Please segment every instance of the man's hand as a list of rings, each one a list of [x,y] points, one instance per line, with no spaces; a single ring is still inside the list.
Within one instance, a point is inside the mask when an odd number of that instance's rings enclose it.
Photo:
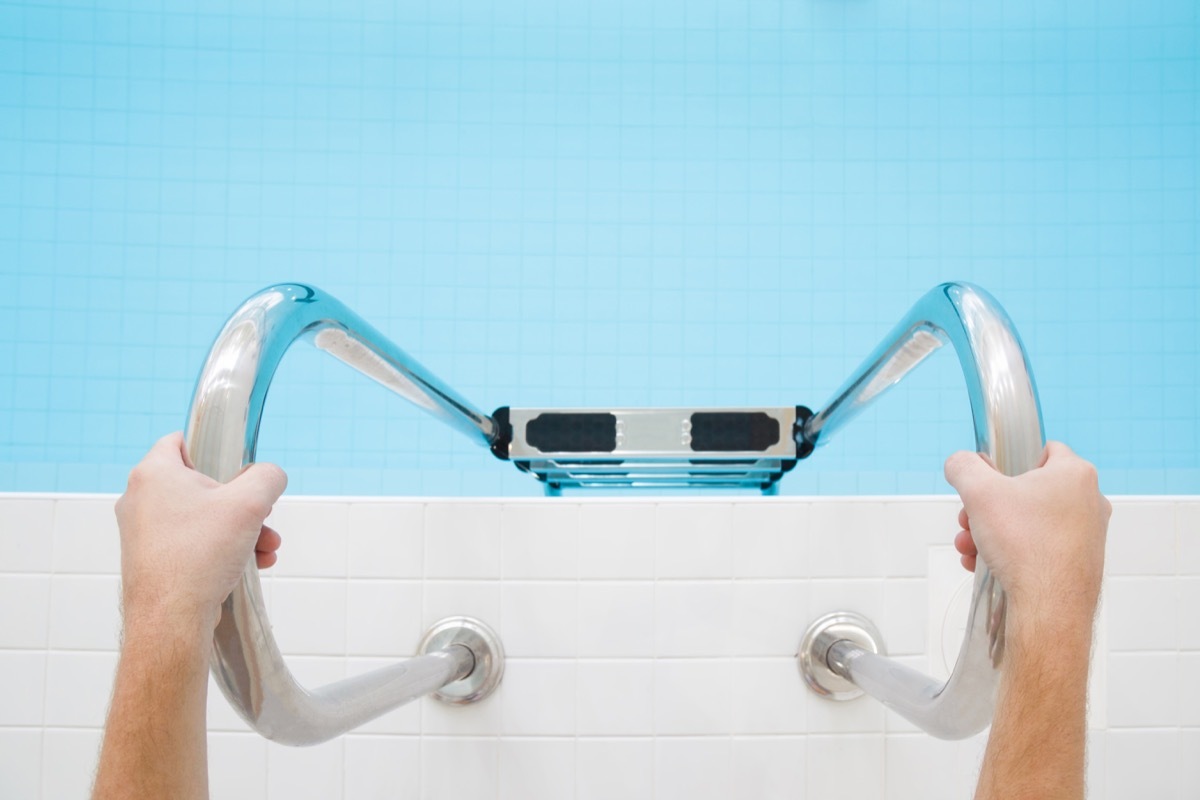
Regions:
[[[1112,506],[1099,492],[1096,470],[1061,443],[1050,442],[1038,467],[1014,478],[1002,475],[978,454],[959,452],[946,460],[946,477],[964,501],[956,544],[966,568],[975,569],[977,557],[983,557],[1007,591],[1008,605],[1005,656],[996,709],[975,800],[1005,800],[1009,798],[1054,798],[1058,800],[1083,800],[1087,686],[1093,623],[1103,572],[1105,537]]]
[[[126,623],[147,619],[156,623],[197,623],[210,632],[217,622],[220,604],[236,584],[253,550],[260,568],[274,564],[281,537],[263,523],[287,485],[286,474],[277,466],[264,463],[251,465],[232,481],[223,485],[192,469],[185,460],[180,432],[162,438],[131,472],[127,490],[115,506],[121,534],[123,601]]]
[[[981,554],[1009,594],[1015,610],[1054,610],[1075,620],[1084,615],[1090,623],[1098,598],[1103,572],[1105,537],[1112,506],[1099,491],[1095,468],[1061,443],[1049,442],[1038,467],[1017,477],[1003,476],[977,453],[957,452],[946,461],[946,477],[965,503],[958,520],[963,529],[954,540],[965,567],[973,571],[977,555]]]
[[[163,437],[130,473],[127,491],[115,505],[121,537],[124,626],[121,653],[92,800],[122,800],[147,797],[201,800],[208,798],[205,721],[208,657],[221,603],[235,585],[254,550],[259,568],[274,564],[280,536],[262,524],[286,486],[286,475],[271,464],[254,464],[224,486],[192,469],[186,461],[181,433]]]

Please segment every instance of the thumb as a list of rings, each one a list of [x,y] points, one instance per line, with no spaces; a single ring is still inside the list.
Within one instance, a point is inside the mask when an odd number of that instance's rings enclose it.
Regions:
[[[223,487],[225,491],[238,499],[252,504],[265,518],[273,505],[283,493],[287,485],[287,474],[277,465],[263,462],[251,464],[241,473]]]
[[[965,501],[969,495],[974,495],[978,488],[991,482],[1001,476],[985,459],[983,455],[975,452],[960,451],[951,455],[945,462],[944,471],[946,480],[959,494]]]

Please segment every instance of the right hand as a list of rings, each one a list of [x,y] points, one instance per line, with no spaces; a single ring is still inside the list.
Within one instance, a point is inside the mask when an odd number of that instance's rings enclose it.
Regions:
[[[1047,620],[1072,625],[1085,621],[1090,631],[1103,576],[1105,539],[1112,506],[1099,490],[1096,469],[1060,442],[1049,442],[1038,467],[1013,478],[1000,473],[978,453],[957,452],[945,462],[946,479],[958,491],[964,506],[959,518],[962,529],[954,541],[966,568],[974,570],[977,554],[982,556],[1007,592],[1014,624],[1032,624]]]
[[[251,465],[225,485],[192,469],[185,459],[182,434],[176,433],[162,438],[131,472],[127,490],[115,506],[121,534],[123,607],[127,624],[146,618],[157,624],[190,625],[194,623],[211,632],[218,620],[220,606],[239,578],[253,553],[259,568],[273,565],[281,537],[263,522],[286,487],[287,477],[278,466],[262,463]]]

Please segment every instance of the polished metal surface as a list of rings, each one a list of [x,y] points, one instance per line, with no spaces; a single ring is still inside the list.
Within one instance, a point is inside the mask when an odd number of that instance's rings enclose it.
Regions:
[[[1009,318],[995,300],[982,289],[968,284],[950,283],[939,286],[923,297],[831,399],[801,430],[801,441],[822,446],[845,424],[947,341],[953,346],[963,371],[974,421],[976,450],[987,455],[1000,472],[1013,476],[1036,467],[1045,444],[1036,387],[1023,346]],[[840,644],[832,648],[840,668],[854,683],[929,733],[942,738],[964,738],[981,730],[990,723],[999,676],[1005,653],[1005,593],[982,558],[978,558],[964,641],[950,679],[942,683],[862,648]]]
[[[840,643],[853,644],[855,648],[886,656],[886,648],[881,634],[870,620],[854,612],[833,612],[814,621],[805,633],[797,653],[798,667],[808,686],[815,692],[829,699],[842,701],[854,699],[865,693],[848,676],[842,665],[829,659],[833,647]]]
[[[792,406],[772,408],[657,408],[547,409],[514,408],[509,411],[513,434],[508,454],[512,459],[550,457],[594,460],[690,458],[737,459],[767,457],[795,457],[796,447],[791,435],[796,419],[796,408]],[[554,413],[587,413],[601,412],[611,414],[616,418],[616,448],[611,451],[597,451],[562,453],[547,453],[528,443],[525,438],[525,428],[530,421],[547,412]],[[764,450],[711,452],[692,450],[691,417],[698,412],[763,413],[779,423],[781,435],[778,442]]]
[[[443,619],[431,626],[422,639],[418,647],[418,654],[447,650],[453,647],[466,648],[472,655],[474,668],[461,679],[444,685],[431,695],[436,699],[447,704],[460,705],[474,703],[487,697],[494,692],[503,678],[505,662],[504,650],[499,637],[488,625],[474,618],[459,616]]]
[[[234,313],[217,336],[199,376],[185,428],[185,448],[195,469],[221,482],[229,481],[254,459],[263,406],[275,369],[291,344],[303,337],[486,446],[496,435],[496,423],[443,384],[427,370],[337,300],[309,286],[282,283],[253,295]],[[254,559],[250,559],[237,587],[225,601],[215,636],[211,664],[214,677],[231,704],[256,731],[275,741],[297,745],[317,744],[466,675],[475,661],[461,646],[425,655],[310,691],[299,685],[288,671],[271,633]]]
[[[749,489],[772,493],[780,476],[795,464],[798,446],[792,434],[796,424],[796,406],[777,407],[721,408],[510,409],[512,436],[507,453],[511,461],[542,479],[550,495],[565,489]],[[616,418],[616,448],[610,451],[556,452],[541,450],[526,440],[527,423],[546,413],[609,413]],[[779,423],[780,440],[762,450],[697,450],[692,448],[692,415],[698,412],[762,413]]]

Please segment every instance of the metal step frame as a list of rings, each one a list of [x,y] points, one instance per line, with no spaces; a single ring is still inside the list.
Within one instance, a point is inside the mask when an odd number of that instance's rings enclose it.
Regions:
[[[557,495],[565,489],[738,489],[777,493],[780,478],[813,450],[803,439],[803,425],[813,414],[804,405],[772,408],[678,408],[540,409],[501,407],[492,414],[500,433],[491,450],[497,457],[508,460],[544,483],[546,494]]]

